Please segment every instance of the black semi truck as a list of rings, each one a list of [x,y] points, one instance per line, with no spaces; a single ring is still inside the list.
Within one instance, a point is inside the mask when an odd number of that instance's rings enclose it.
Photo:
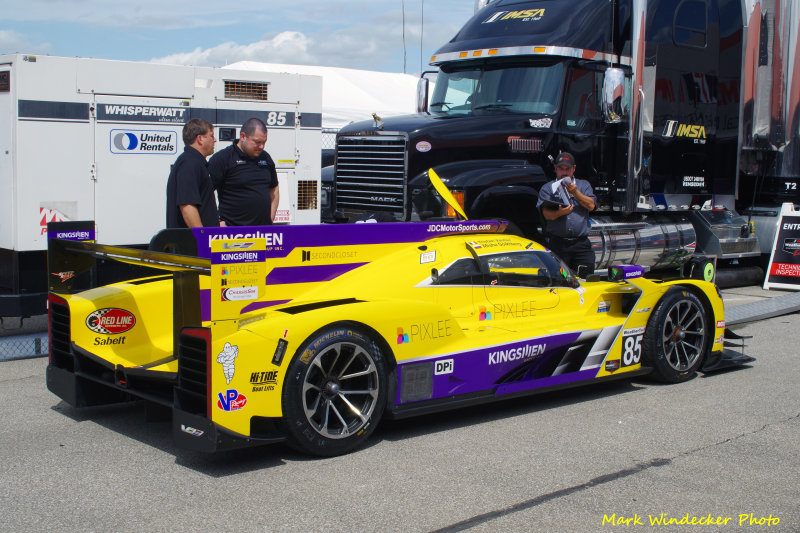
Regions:
[[[778,208],[782,202],[800,202],[800,68],[797,57],[800,8],[790,0],[497,0],[480,9],[430,60],[438,71],[433,89],[424,75],[419,84],[418,113],[350,124],[338,132],[333,180],[328,191],[330,220],[350,220],[379,212],[381,220],[431,220],[455,215],[429,184],[428,169],[433,168],[471,218],[504,218],[534,238],[541,229],[541,219],[535,207],[539,188],[555,175],[552,162],[561,150],[576,156],[578,176],[590,180],[599,199],[591,233],[599,269],[617,262],[639,263],[656,268],[681,266],[693,256],[713,255],[724,264],[759,257],[771,243]],[[758,269],[738,266],[735,278],[759,278]]]

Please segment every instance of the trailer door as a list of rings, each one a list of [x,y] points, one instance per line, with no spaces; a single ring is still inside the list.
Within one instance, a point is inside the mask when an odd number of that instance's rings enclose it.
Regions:
[[[95,194],[95,218],[97,222],[98,238],[105,242],[117,244],[146,244],[156,232],[165,227],[166,184],[171,166],[183,149],[182,128],[190,113],[189,101],[172,98],[153,98],[98,95],[94,104]]]
[[[0,196],[0,228],[4,228],[0,233],[0,249],[13,249],[14,245],[14,192],[13,183],[14,171],[12,163],[14,148],[12,144],[12,130],[15,120],[12,105],[13,101],[10,89],[11,75],[11,65],[7,63],[0,65],[0,191],[4,191]]]

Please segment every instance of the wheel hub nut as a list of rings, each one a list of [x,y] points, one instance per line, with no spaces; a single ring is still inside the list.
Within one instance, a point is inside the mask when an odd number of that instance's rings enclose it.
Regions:
[[[335,382],[331,381],[326,384],[324,388],[324,392],[328,397],[332,397],[338,395],[341,389],[339,384]]]

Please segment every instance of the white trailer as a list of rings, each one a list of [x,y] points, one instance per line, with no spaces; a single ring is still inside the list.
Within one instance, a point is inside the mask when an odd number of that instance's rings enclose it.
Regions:
[[[205,118],[215,125],[218,151],[238,137],[241,124],[251,117],[261,118],[269,128],[266,149],[277,163],[281,201],[276,223],[312,224],[320,221],[319,202],[322,80],[317,76],[76,58],[13,54],[0,56],[0,316],[26,316],[43,312],[48,280],[45,273],[46,223],[51,221],[96,220],[97,238],[108,243],[135,245],[144,244],[165,225],[165,189],[171,165],[183,150],[182,127],[191,118]]]

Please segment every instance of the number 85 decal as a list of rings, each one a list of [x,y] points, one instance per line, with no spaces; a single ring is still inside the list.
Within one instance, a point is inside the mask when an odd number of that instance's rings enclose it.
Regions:
[[[623,332],[622,343],[622,367],[639,364],[641,362],[642,352],[642,342],[645,328],[643,327],[624,330]]]

